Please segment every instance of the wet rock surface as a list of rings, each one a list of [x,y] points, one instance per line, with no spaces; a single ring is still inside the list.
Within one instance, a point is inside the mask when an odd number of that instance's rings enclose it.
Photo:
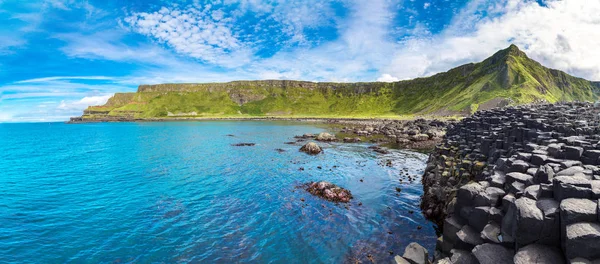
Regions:
[[[422,178],[424,192],[421,207],[425,216],[438,224],[443,231],[437,247],[438,263],[455,263],[459,259],[472,263],[473,258],[480,263],[559,263],[600,261],[600,109],[589,103],[562,103],[510,107],[478,112],[456,124],[450,124],[446,136],[430,155],[427,167]]]
[[[347,203],[353,198],[351,192],[336,185],[325,181],[319,182],[312,182],[306,185],[306,189],[309,193],[322,198],[326,200],[334,202]]]

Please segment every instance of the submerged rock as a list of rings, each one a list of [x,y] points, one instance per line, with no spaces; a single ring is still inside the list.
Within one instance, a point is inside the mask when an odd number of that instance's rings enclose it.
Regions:
[[[313,155],[315,155],[321,153],[322,151],[321,147],[317,145],[317,144],[313,142],[309,142],[300,148],[300,151]]]
[[[257,144],[253,143],[238,143],[236,144],[232,144],[232,146],[254,146]]]
[[[323,181],[318,182],[312,182],[307,185],[306,190],[313,195],[318,196],[329,201],[336,202],[347,203],[353,198],[350,191],[337,186],[329,182]]]

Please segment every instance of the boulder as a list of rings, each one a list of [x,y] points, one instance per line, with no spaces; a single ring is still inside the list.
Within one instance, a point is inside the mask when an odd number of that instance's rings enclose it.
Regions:
[[[583,198],[587,199],[591,198],[592,194],[591,185],[591,181],[587,179],[579,177],[562,176],[558,176],[553,179],[553,185],[554,197],[557,201],[561,201],[567,198]]]
[[[496,244],[500,243],[499,237],[501,233],[500,226],[494,222],[491,222],[484,227],[480,235],[480,236],[484,241],[485,242],[492,243],[496,243]]]
[[[553,178],[555,174],[554,171],[551,166],[546,164],[547,165],[541,166],[539,167],[534,175],[534,182],[539,183],[551,183]]]
[[[514,263],[517,264],[566,264],[564,257],[560,249],[544,245],[536,244],[532,244],[527,246],[520,248],[517,252],[514,257]]]
[[[533,184],[533,176],[528,174],[517,172],[512,172],[507,174],[506,175],[506,182],[507,184],[511,184],[514,182],[518,182],[523,184],[526,186]]]
[[[513,237],[514,237],[518,245],[527,245],[539,240],[544,226],[544,217],[542,212],[536,205],[536,201],[528,198],[523,197],[515,200],[516,212],[516,224]]]
[[[528,170],[530,166],[529,163],[526,162],[521,160],[516,160],[516,161],[512,163],[509,169],[509,172],[517,172],[524,173]]]
[[[301,151],[309,154],[314,155],[321,153],[322,151],[321,147],[316,144],[317,143],[312,142],[308,142],[308,143],[301,147],[300,150]]]
[[[428,251],[418,243],[412,242],[405,249],[404,253],[402,257],[403,258],[407,260],[412,264],[425,264],[429,263]]]
[[[452,253],[451,258],[451,263],[460,264],[479,264],[478,260],[475,257],[471,252],[471,251],[453,249],[451,252]]]
[[[548,198],[543,198],[545,199],[541,199],[536,202],[536,206],[540,209],[545,217],[552,217],[557,216],[557,215],[560,211],[560,205],[556,200]]]
[[[573,223],[582,222],[593,222],[597,220],[597,202],[586,199],[569,198],[561,201],[560,205],[560,209],[561,223],[563,227]]]
[[[565,254],[568,259],[580,258],[591,259],[600,259],[600,224],[596,223],[585,223],[577,223],[571,224],[566,227],[565,248]]]
[[[573,160],[579,160],[581,157],[583,153],[584,149],[581,147],[570,146],[566,146],[564,149],[564,154],[566,159]]]
[[[400,256],[395,256],[394,260],[396,264],[412,264],[412,263]]]
[[[450,217],[449,217],[444,220],[443,231],[443,233],[444,239],[452,243],[456,242],[458,240],[457,233],[461,230],[464,225],[464,224],[463,220],[458,216],[454,215]]]
[[[490,215],[490,207],[488,206],[479,206],[474,208],[469,216],[468,221],[469,225],[475,229],[476,231],[481,232],[483,229],[488,223]]]
[[[353,197],[350,191],[337,186],[329,182],[322,181],[320,182],[312,182],[306,185],[306,190],[313,195],[318,196],[325,199],[329,201],[336,202],[346,203],[350,201]]]
[[[457,203],[461,206],[465,206],[472,205],[474,200],[477,195],[481,195],[482,191],[483,193],[485,189],[483,186],[476,182],[472,182],[460,187],[460,188],[457,192]]]
[[[486,243],[486,244],[479,245],[474,248],[472,252],[480,264],[513,264],[514,252],[513,250],[509,249],[497,244]]]
[[[458,249],[467,250],[471,250],[477,245],[483,244],[484,241],[481,238],[479,232],[475,231],[473,228],[468,225],[464,225],[461,229],[457,234],[457,241],[455,241],[455,248]]]
[[[317,134],[316,140],[321,141],[336,141],[336,137],[335,136],[325,132],[324,132]]]

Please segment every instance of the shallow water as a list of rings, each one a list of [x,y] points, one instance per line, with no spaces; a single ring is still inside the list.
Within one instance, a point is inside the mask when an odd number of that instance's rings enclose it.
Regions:
[[[42,124],[0,124],[0,262],[73,263],[122,262],[183,262],[334,263],[365,260],[369,254],[375,261],[392,260],[393,254],[402,254],[404,247],[413,241],[421,243],[433,253],[435,234],[432,224],[423,219],[418,206],[422,190],[419,178],[424,169],[427,156],[419,153],[395,150],[384,156],[366,148],[371,144],[324,143],[325,154],[312,157],[298,151],[300,145],[287,145],[294,135],[327,131],[326,127],[305,123],[216,121],[212,122],[109,123],[70,125],[60,123]],[[334,204],[312,196],[298,186],[306,182],[326,180],[350,190],[355,198],[348,206]],[[406,174],[418,176],[413,184],[399,182],[401,176]],[[230,145],[243,142],[257,143],[250,147],[236,147]],[[393,161],[391,167],[385,165],[388,158]]]

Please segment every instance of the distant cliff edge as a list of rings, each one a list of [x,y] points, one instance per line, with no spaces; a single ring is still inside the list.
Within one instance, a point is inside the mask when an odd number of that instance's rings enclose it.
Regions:
[[[103,106],[89,106],[81,117],[72,121],[111,121],[213,118],[230,117],[234,118],[253,117],[390,117],[404,115],[466,115],[482,109],[488,109],[498,106],[522,104],[536,102],[595,101],[600,93],[600,82],[592,82],[569,75],[561,71],[547,68],[533,60],[512,44],[506,49],[499,51],[489,58],[479,63],[470,63],[429,77],[391,83],[374,82],[352,83],[341,83],[294,81],[285,80],[239,81],[224,83],[140,85],[136,93],[117,93]]]

